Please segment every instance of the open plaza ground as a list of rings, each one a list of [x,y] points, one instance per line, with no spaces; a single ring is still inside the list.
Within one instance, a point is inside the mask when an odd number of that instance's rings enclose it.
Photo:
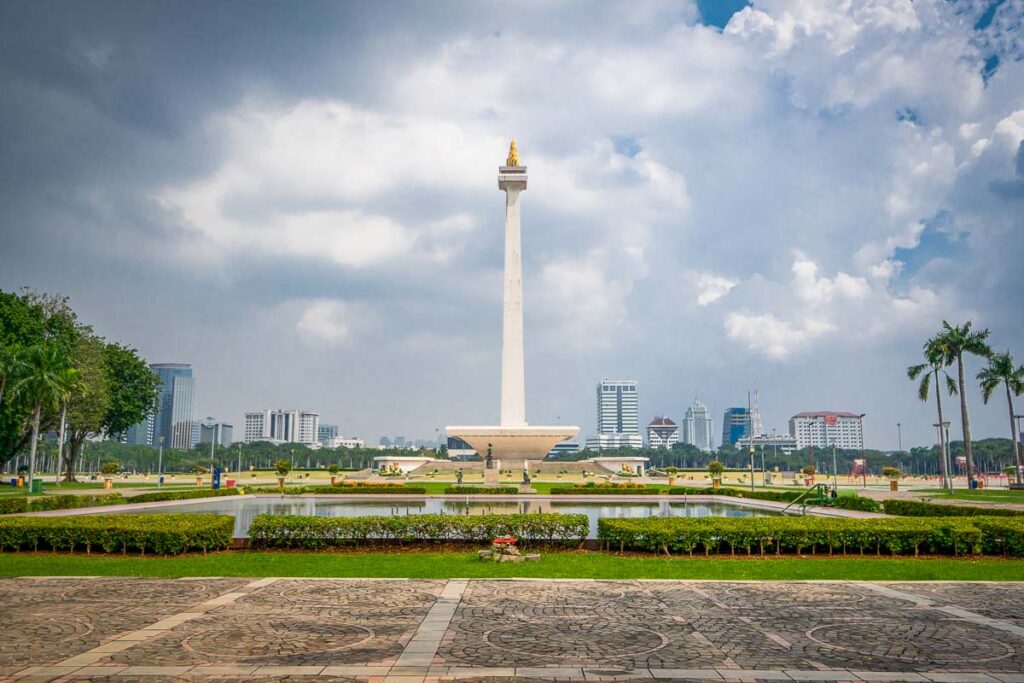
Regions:
[[[41,577],[0,579],[4,639],[0,645],[0,674],[12,680],[122,681],[261,680],[420,683],[447,680],[500,683],[551,680],[608,681],[641,680],[957,681],[1024,682],[1024,585],[987,583],[612,581],[549,580],[378,580],[265,578],[114,579]]]

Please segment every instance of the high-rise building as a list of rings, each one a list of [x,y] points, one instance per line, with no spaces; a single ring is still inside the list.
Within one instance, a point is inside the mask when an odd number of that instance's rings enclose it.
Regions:
[[[695,399],[694,404],[687,409],[682,425],[682,442],[695,446],[704,451],[712,451],[713,422],[706,407],[699,399]]]
[[[317,440],[320,442],[324,442],[338,437],[339,433],[337,425],[331,424],[325,424],[321,423],[318,428],[318,436]]]
[[[207,417],[200,426],[199,443],[209,444],[212,441],[222,446],[229,446],[233,441],[233,425],[217,422],[213,417]]]
[[[746,452],[752,443],[758,452],[762,451],[778,451],[784,454],[788,454],[796,450],[797,446],[796,439],[790,435],[763,434],[754,437],[744,436],[737,440],[735,447],[742,452]]]
[[[642,448],[642,438],[639,426],[638,383],[631,380],[620,381],[602,380],[597,386],[597,436],[586,439],[586,448],[598,450],[623,447]]]
[[[185,450],[194,447],[195,403],[195,381],[190,364],[167,363],[150,365],[150,370],[159,377],[158,404],[155,414],[129,430],[136,440],[146,437],[150,446],[157,446],[161,436],[165,447]],[[133,437],[129,436],[129,444]]]
[[[843,449],[863,450],[863,415],[849,412],[802,412],[792,417],[789,422],[790,435],[796,439],[797,448],[814,447],[824,448],[834,446]]]
[[[722,438],[721,443],[734,446],[741,439],[750,435],[751,422],[750,417],[750,413],[747,408],[741,407],[733,407],[725,409],[723,417]]]
[[[678,427],[674,421],[667,417],[655,417],[649,424],[647,428],[647,437],[648,447],[653,449],[658,448],[662,448],[669,449],[679,441],[679,431]]]
[[[154,415],[149,415],[143,421],[136,424],[129,428],[125,435],[124,442],[128,445],[145,445],[152,446],[154,443]]]
[[[245,414],[244,442],[267,441],[281,443],[292,443],[313,444],[318,443],[319,429],[319,413],[298,410],[285,410],[280,409],[258,412],[250,412]]]

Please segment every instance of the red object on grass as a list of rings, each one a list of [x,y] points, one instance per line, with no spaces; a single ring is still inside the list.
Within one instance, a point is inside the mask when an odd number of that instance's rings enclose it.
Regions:
[[[495,545],[514,544],[517,539],[511,536],[504,536],[502,537],[497,537],[491,542]]]

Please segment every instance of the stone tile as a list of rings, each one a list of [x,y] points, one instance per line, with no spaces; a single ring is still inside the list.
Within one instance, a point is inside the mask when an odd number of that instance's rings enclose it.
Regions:
[[[845,681],[856,680],[857,677],[848,671],[833,670],[811,671],[803,671],[787,670],[785,673],[794,680],[803,681]]]
[[[907,672],[883,672],[861,671],[854,671],[850,673],[865,681],[876,682],[881,682],[894,681],[910,683],[919,683],[929,681],[922,675],[917,673]]]

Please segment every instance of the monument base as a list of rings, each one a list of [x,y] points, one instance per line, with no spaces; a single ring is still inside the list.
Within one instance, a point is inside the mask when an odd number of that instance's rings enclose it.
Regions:
[[[494,487],[499,485],[499,479],[500,471],[497,469],[488,469],[484,468],[484,485],[490,487]]]
[[[508,462],[519,460],[542,460],[559,443],[575,437],[580,429],[575,426],[527,426],[447,426],[446,430],[449,436],[461,439],[467,443],[483,457],[490,451],[493,457]]]

